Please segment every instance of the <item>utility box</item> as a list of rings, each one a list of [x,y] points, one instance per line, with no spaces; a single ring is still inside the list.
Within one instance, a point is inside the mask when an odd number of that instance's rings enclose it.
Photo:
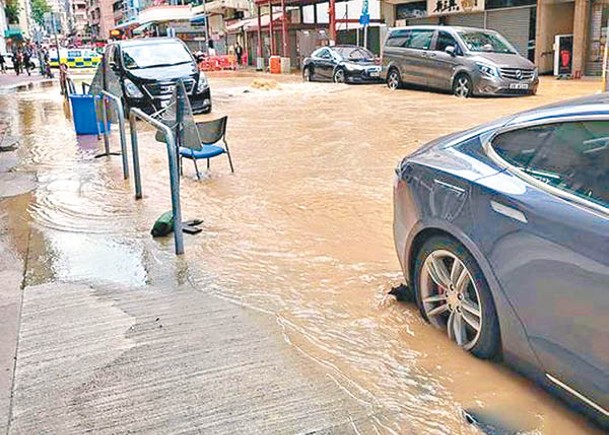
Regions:
[[[281,73],[284,74],[290,74],[291,70],[291,61],[289,57],[282,57],[281,60]]]
[[[257,57],[256,60],[256,70],[259,71],[264,71],[264,58],[262,57]]]

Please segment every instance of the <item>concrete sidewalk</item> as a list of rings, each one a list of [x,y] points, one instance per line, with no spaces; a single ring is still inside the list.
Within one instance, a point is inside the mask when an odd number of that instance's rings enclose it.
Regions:
[[[287,345],[272,317],[249,310],[187,286],[176,289],[149,287],[142,288],[94,287],[83,284],[52,283],[25,288],[12,410],[9,434],[49,433],[226,433],[372,433],[373,407],[354,398],[317,364]]]
[[[20,74],[18,77],[12,70],[8,70],[5,74],[0,74],[0,90],[7,90],[15,88],[28,87],[40,83],[52,82],[55,79],[49,79],[39,74],[38,71],[32,72],[31,77],[26,74]]]

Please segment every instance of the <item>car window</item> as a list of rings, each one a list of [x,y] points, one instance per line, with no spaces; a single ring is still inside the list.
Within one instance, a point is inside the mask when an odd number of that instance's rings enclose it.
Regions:
[[[437,36],[435,50],[440,51],[444,51],[448,47],[455,47],[455,51],[458,52],[459,48],[458,44],[455,38],[449,33],[445,31],[439,31]]]
[[[409,48],[427,50],[431,47],[431,43],[434,31],[425,29],[418,29],[412,30],[408,43],[407,47]]]
[[[609,208],[609,121],[583,121],[581,122],[568,122],[528,128],[505,133],[498,136],[493,140],[492,146],[499,156],[528,174],[549,185]]]
[[[311,57],[317,57],[317,58],[321,57],[321,53],[327,49],[324,48],[320,48],[316,50],[311,54]]]
[[[516,54],[516,51],[510,43],[498,33],[480,30],[460,30],[457,32],[467,47],[468,50],[475,52],[501,53]]]
[[[406,47],[410,36],[411,30],[407,30],[401,29],[403,30],[396,30],[391,32],[386,42],[386,47]]]
[[[369,50],[358,47],[336,47],[334,50],[342,59],[347,60],[352,60],[356,61],[361,60],[367,60],[374,59],[374,55]]]
[[[129,70],[171,66],[193,62],[191,55],[185,46],[180,42],[164,42],[152,45],[147,44],[122,46],[122,54],[124,67]]]

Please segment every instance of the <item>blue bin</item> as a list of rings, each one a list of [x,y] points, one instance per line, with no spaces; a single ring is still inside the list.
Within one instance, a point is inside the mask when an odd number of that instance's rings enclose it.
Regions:
[[[69,96],[72,109],[72,113],[75,129],[77,135],[89,135],[101,133],[105,133],[106,131],[101,120],[97,121],[96,110],[96,100],[99,100],[99,97],[87,94],[72,94]]]

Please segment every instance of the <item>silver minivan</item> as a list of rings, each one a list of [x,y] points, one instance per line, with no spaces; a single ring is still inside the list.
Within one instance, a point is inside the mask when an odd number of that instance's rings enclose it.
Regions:
[[[382,52],[382,69],[381,76],[390,89],[398,89],[403,83],[451,91],[458,97],[510,95],[532,95],[536,93],[539,81],[537,70],[533,63],[521,56],[511,44],[501,35],[495,31],[475,28],[444,26],[410,26],[389,30]]]

